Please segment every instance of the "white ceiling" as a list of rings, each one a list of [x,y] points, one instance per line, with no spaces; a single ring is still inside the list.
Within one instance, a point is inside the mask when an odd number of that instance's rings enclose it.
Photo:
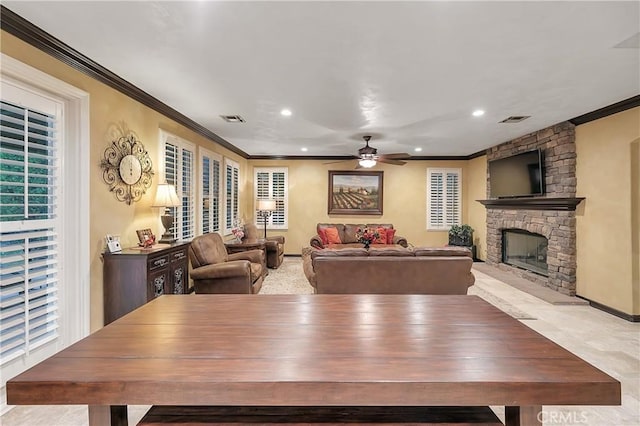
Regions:
[[[5,6],[113,72],[202,125],[250,155],[352,155],[363,145],[361,135],[373,133],[372,143],[381,153],[406,152],[416,155],[468,155],[525,134],[640,94],[640,1],[483,2],[371,2],[127,1],[111,2],[89,1],[2,1]],[[240,114],[247,122],[242,124],[224,123],[221,114]],[[498,124],[510,115],[531,115],[519,124]],[[479,108],[487,112],[480,118],[472,117],[472,111]],[[294,113],[291,117],[281,117],[280,110],[286,107]]]

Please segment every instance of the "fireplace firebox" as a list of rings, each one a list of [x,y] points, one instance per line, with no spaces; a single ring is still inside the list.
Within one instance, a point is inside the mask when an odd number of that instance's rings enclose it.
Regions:
[[[525,269],[544,276],[548,276],[547,257],[548,242],[547,238],[541,235],[518,229],[505,229],[502,233],[502,262],[520,268]]]

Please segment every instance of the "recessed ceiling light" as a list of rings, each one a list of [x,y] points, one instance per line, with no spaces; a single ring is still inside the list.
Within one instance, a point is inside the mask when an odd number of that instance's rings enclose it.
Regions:
[[[477,110],[473,111],[472,115],[476,117],[479,117],[485,114],[485,111],[483,110]]]
[[[308,151],[308,148],[304,147],[303,148],[302,146],[301,151],[306,152]]]
[[[414,151],[417,152],[421,152],[422,150],[422,148],[421,147],[418,147],[414,148]]]
[[[292,114],[291,110],[287,109],[282,109],[281,111],[281,115],[286,116],[291,116]]]

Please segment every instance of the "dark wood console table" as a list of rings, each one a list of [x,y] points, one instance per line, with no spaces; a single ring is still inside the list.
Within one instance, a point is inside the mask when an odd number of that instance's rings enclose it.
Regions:
[[[147,249],[137,247],[125,249],[120,252],[103,254],[104,321],[106,325],[157,297],[163,294],[183,294],[189,292],[188,253],[189,242],[177,242],[172,244],[157,244]]]

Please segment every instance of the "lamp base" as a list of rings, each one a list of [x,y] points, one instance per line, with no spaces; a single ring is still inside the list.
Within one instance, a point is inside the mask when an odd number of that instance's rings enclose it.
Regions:
[[[176,238],[171,234],[170,230],[173,225],[173,216],[165,214],[161,216],[161,220],[164,228],[165,228],[165,232],[161,238],[158,242],[161,243],[172,243],[176,241]]]

